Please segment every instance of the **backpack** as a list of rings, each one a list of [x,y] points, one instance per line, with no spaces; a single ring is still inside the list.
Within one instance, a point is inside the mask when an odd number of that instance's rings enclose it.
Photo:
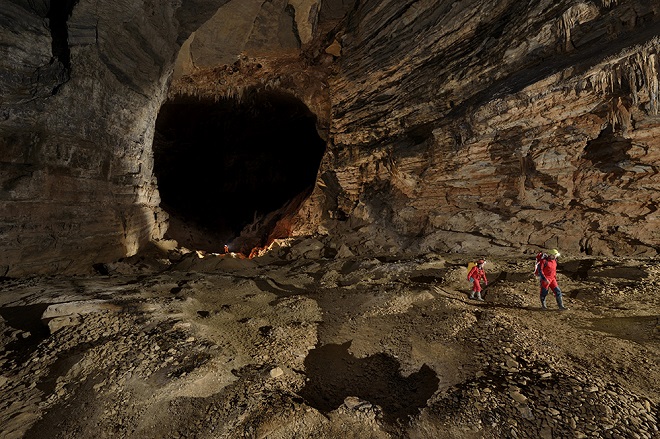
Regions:
[[[536,259],[534,271],[534,276],[538,278],[540,277],[541,264],[544,259],[545,259],[547,255],[543,252],[539,252],[536,256]]]
[[[472,261],[467,264],[467,275],[469,275],[472,269],[472,268],[476,266],[476,262],[475,262]],[[468,279],[469,281],[469,278]]]

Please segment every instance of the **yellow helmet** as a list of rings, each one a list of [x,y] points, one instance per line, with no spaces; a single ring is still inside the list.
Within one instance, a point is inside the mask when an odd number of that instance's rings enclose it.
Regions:
[[[557,249],[550,249],[547,254],[550,255],[557,257],[561,255]]]

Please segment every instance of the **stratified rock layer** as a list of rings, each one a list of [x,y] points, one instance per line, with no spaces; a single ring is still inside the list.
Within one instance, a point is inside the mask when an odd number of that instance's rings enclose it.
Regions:
[[[94,262],[110,260],[133,254],[152,238],[162,235],[164,216],[158,207],[159,197],[154,177],[151,144],[156,117],[166,90],[166,82],[180,43],[224,2],[220,0],[193,1],[174,9],[172,5],[154,1],[121,1],[99,4],[89,1],[51,3],[16,0],[4,3],[0,15],[0,96],[0,170],[0,276],[42,272],[77,272],[88,270]],[[64,42],[65,49],[56,47],[57,41]],[[65,3],[71,8],[64,11],[58,10]]]
[[[236,0],[196,0],[173,4],[147,0],[98,3],[87,0],[54,3],[11,0],[0,10],[0,167],[0,277],[41,272],[85,271],[93,264],[130,255],[165,232],[167,217],[160,209],[152,155],[153,130],[181,45],[186,45],[177,65],[181,74],[199,75],[199,67],[223,73],[244,88],[219,83],[232,97],[255,85],[296,95],[319,118],[319,131],[328,144],[315,191],[293,221],[287,215],[286,233],[324,233],[354,254],[441,251],[493,253],[551,245],[576,254],[656,255],[659,249],[657,123],[659,4],[646,1],[414,1],[376,0],[278,1],[258,5]],[[252,60],[265,72],[246,77],[244,60]],[[198,84],[189,80],[187,94],[198,94]],[[211,39],[205,30],[228,38],[225,43]]]
[[[324,190],[318,192],[300,221],[303,232],[322,217],[349,218],[348,226],[358,234],[353,241],[357,248],[387,249],[372,238],[375,225],[398,234],[397,245],[413,245],[415,249],[491,253],[550,246],[590,254],[656,254],[660,243],[658,205],[660,147],[657,140],[658,44],[660,6],[644,2],[477,2],[363,2],[339,35],[343,50],[340,73],[332,79],[333,111],[330,158],[321,176]]]

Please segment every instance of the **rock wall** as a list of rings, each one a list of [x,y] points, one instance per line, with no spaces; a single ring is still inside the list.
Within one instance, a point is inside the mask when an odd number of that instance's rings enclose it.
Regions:
[[[61,2],[14,0],[4,2],[0,12],[0,245],[0,277],[45,272],[77,272],[89,270],[92,264],[134,254],[142,245],[162,233],[163,217],[158,207],[159,200],[152,169],[151,141],[155,119],[167,88],[167,79],[179,47],[189,34],[210,17],[226,0],[198,0],[185,2],[180,6],[151,0],[100,2],[89,0]]]
[[[223,70],[227,76],[243,70],[227,63],[244,52],[272,59],[262,65],[286,74],[268,78],[269,86],[293,92],[318,115],[330,145],[321,165],[317,187],[291,226],[296,234],[322,233],[360,253],[444,251],[493,253],[552,245],[578,254],[656,255],[659,248],[657,115],[659,4],[645,0],[550,1],[340,0],[253,3],[224,0],[187,0],[183,2],[69,0],[64,2],[8,0],[0,13],[0,277],[43,272],[81,272],[94,264],[130,255],[165,231],[166,217],[160,210],[151,149],[154,124],[181,46],[187,43],[177,66],[181,75],[206,67]],[[216,39],[197,31],[204,26]]]
[[[523,2],[502,0],[495,2],[473,1],[363,1],[336,36],[342,47],[341,69],[331,82],[333,100],[330,150],[321,174],[319,188],[300,215],[298,230],[303,235],[311,230],[343,236],[355,252],[446,251],[490,254],[531,251],[539,247],[557,247],[574,254],[656,255],[660,249],[658,206],[660,183],[657,163],[660,158],[658,102],[660,4],[646,1],[541,1]]]
[[[261,0],[230,1],[219,9],[213,16],[188,38],[178,56],[175,71],[175,78],[192,73],[197,69],[211,68],[222,65],[232,65],[241,53],[248,51],[255,55],[269,54],[275,56],[298,51],[301,44],[301,34],[309,41],[316,15],[310,15],[309,11],[319,9],[316,5],[319,0],[300,0],[293,2],[297,7],[290,6],[288,0],[275,0],[271,2],[265,2]],[[303,13],[307,13],[300,26],[296,26],[295,16]]]

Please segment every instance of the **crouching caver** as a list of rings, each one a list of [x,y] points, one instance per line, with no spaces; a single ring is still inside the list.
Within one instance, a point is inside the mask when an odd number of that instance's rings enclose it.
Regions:
[[[553,290],[559,310],[567,310],[563,303],[562,292],[558,285],[556,278],[556,273],[557,263],[556,258],[561,254],[555,249],[551,249],[538,263],[537,272],[540,282],[540,299],[542,309],[547,309],[546,298],[550,289]]]
[[[488,282],[485,271],[483,267],[485,263],[485,259],[479,259],[476,263],[471,269],[468,273],[467,278],[473,285],[471,294],[469,299],[475,299],[475,295],[477,300],[481,301],[485,300],[481,296],[482,289],[479,281],[483,279],[486,286],[488,285]]]

